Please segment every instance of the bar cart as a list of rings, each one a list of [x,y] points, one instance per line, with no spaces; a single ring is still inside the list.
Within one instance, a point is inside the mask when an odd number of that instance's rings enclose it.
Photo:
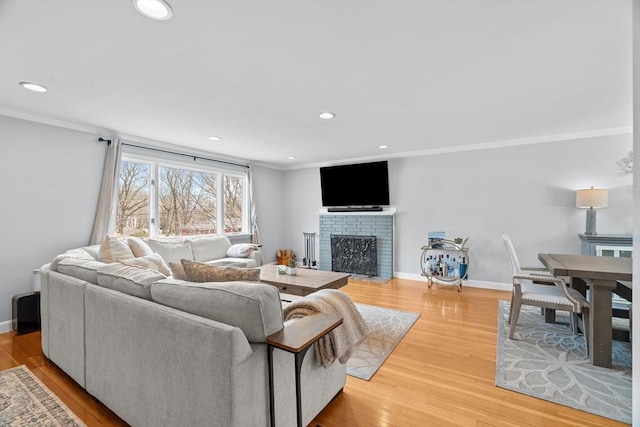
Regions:
[[[468,238],[465,238],[462,242],[443,239],[435,239],[427,245],[422,247],[422,252],[420,262],[422,272],[421,275],[427,277],[428,288],[431,288],[434,282],[449,284],[453,284],[458,286],[458,293],[462,290],[463,280],[468,279],[469,254],[466,245]]]

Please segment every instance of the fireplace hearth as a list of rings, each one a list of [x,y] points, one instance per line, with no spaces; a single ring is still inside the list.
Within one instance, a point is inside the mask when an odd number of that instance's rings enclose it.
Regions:
[[[345,235],[337,235],[331,234],[331,263],[332,271],[369,275],[370,276],[377,276],[378,272],[377,257],[377,240],[376,236]]]

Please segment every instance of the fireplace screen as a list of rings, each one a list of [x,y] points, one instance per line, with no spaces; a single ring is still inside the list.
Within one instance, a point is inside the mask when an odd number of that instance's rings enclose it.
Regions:
[[[331,249],[332,271],[334,271],[373,276],[377,276],[377,240],[375,236],[335,235],[331,234]]]

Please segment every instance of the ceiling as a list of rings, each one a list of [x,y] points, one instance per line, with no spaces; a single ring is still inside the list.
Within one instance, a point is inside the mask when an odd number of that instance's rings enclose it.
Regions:
[[[134,141],[151,141],[179,145],[283,169],[491,147],[630,131],[632,122],[631,0],[578,0],[270,1],[240,1],[169,0],[174,16],[168,21],[154,21],[137,13],[130,0],[0,0],[0,114],[80,129]],[[18,85],[22,80],[46,85],[48,93],[33,93]],[[318,119],[323,110],[337,114],[333,120]],[[222,141],[208,141],[210,135],[222,136]]]

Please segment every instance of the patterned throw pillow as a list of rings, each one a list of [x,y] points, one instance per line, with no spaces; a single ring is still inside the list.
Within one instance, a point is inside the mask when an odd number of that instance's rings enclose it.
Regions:
[[[182,259],[181,262],[186,275],[191,282],[217,282],[240,281],[260,281],[260,268],[241,268],[229,266],[227,267],[218,267],[198,262]]]
[[[145,268],[161,273],[166,276],[171,275],[171,271],[162,258],[159,254],[153,252],[153,254],[145,256],[124,260],[118,261],[121,263],[130,266]]]
[[[245,258],[249,256],[254,251],[259,248],[254,244],[243,243],[241,244],[234,244],[226,251],[226,255],[229,257],[241,258]]]
[[[128,244],[123,240],[107,235],[100,245],[99,254],[99,260],[108,263],[118,262],[118,261],[130,259],[135,257]]]

